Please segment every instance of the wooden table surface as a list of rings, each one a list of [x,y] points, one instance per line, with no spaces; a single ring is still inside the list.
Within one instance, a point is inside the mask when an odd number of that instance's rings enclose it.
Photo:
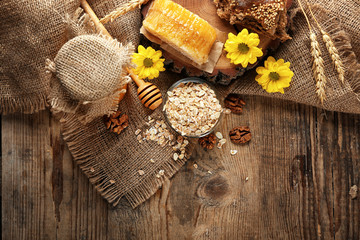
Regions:
[[[257,97],[245,97],[247,105],[243,114],[226,116],[219,129],[225,136],[232,127],[248,124],[252,130],[253,138],[249,145],[236,146],[226,142],[222,150],[207,151],[197,148],[191,160],[150,199],[134,210],[124,200],[117,208],[112,207],[101,197],[75,164],[61,137],[58,124],[46,110],[34,115],[15,114],[2,117],[1,211],[2,215],[2,239],[231,239],[360,239],[360,196],[352,200],[349,194],[350,187],[354,185],[360,186],[360,115],[327,112],[311,107],[283,101]],[[237,155],[231,157],[229,149],[238,149]]]

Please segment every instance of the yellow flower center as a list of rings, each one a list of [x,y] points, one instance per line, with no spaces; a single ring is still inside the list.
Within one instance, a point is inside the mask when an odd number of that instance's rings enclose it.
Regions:
[[[248,53],[248,52],[250,49],[247,44],[243,43],[239,43],[241,44],[238,44],[238,49],[240,52],[240,53],[244,54]]]
[[[280,79],[280,75],[276,72],[270,72],[269,75],[270,80],[275,81],[279,80]]]
[[[153,66],[153,62],[152,59],[148,58],[145,58],[143,62],[144,66],[147,67],[152,67]]]

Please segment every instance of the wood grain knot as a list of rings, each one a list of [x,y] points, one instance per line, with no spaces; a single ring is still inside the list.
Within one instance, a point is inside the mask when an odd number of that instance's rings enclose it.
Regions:
[[[202,199],[207,201],[210,205],[215,205],[221,202],[224,202],[224,200],[230,197],[230,186],[226,178],[220,175],[216,175],[205,182],[198,187],[197,192],[198,197]]]

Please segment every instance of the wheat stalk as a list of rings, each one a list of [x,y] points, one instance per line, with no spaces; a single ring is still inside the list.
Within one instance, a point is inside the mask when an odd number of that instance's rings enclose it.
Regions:
[[[311,47],[311,54],[313,58],[313,71],[314,77],[316,81],[316,92],[321,102],[321,104],[323,104],[326,97],[326,83],[327,81],[324,70],[324,61],[321,55],[321,52],[319,44],[315,33],[313,30],[307,15],[302,5],[300,0],[297,0],[304,15],[308,25],[310,33]]]
[[[338,76],[341,82],[344,84],[344,78],[345,72],[343,63],[341,59],[338,51],[333,41],[328,33],[324,31],[313,13],[309,3],[308,0],[306,0],[307,4],[308,7],[312,16],[316,23],[322,34],[323,42],[324,40],[327,49],[331,57],[333,63],[337,72],[338,72]]]
[[[335,68],[338,73],[339,78],[344,85],[344,78],[345,72],[343,63],[340,57],[339,53],[332,40],[330,36],[326,32],[321,29],[321,32],[323,36],[323,39],[325,43],[332,60],[335,66]]]
[[[125,4],[124,4],[113,11],[101,19],[100,20],[101,23],[104,24],[110,21],[112,22],[113,21],[120,16],[125,14],[128,12],[141,7],[141,5],[145,4],[150,0],[132,0]]]
[[[314,75],[316,82],[316,92],[320,98],[322,105],[326,97],[326,94],[325,89],[327,80],[324,71],[324,61],[322,57],[321,56],[321,52],[318,41],[317,40],[316,34],[314,32],[310,31],[311,48],[311,54],[313,58],[313,69]]]

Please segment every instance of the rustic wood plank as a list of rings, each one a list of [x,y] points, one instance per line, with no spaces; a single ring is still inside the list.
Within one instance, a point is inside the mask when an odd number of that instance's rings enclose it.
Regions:
[[[45,237],[44,229],[48,227],[48,233],[50,233],[53,222],[44,220],[45,213],[52,207],[45,205],[46,200],[44,196],[44,190],[47,186],[46,175],[44,171],[44,166],[47,158],[49,158],[48,131],[49,131],[46,120],[48,118],[47,113],[41,112],[40,114],[23,116],[19,114],[6,116],[3,116],[2,127],[2,148],[3,152],[2,163],[2,210],[2,235],[4,239],[23,239],[27,238],[40,239]]]
[[[51,145],[53,150],[52,183],[52,195],[55,208],[56,228],[56,239],[106,239],[107,217],[107,211],[108,205],[89,182],[87,178],[78,167],[73,160],[70,153],[62,139],[60,132],[60,127],[57,119],[50,118],[51,140]]]
[[[334,202],[334,225],[335,239],[360,239],[360,192],[356,199],[352,199],[349,194],[350,187],[354,185],[360,187],[360,119],[358,115],[336,114],[334,120],[337,125],[336,131],[334,137],[334,151],[336,154],[333,161]]]
[[[287,102],[256,97],[245,97],[247,104],[243,114],[226,116],[219,129],[227,138],[227,133],[233,126],[250,125],[254,139],[248,144],[237,146],[227,142],[222,149],[207,151],[197,148],[191,160],[148,201],[133,210],[124,199],[116,209],[105,202],[74,163],[61,137],[58,123],[46,111],[33,115],[15,115],[3,116],[2,127],[2,235],[4,239],[210,239],[359,239],[359,198],[351,200],[348,189],[355,184],[359,186],[360,130],[360,116],[326,112],[310,107]],[[230,156],[230,149],[238,149],[237,155]]]
[[[254,137],[250,144],[243,146],[227,145],[224,152],[214,153],[223,165],[218,171],[219,177],[206,181],[202,197],[206,200],[202,202],[197,225],[198,230],[195,229],[196,237],[200,239],[235,239],[239,238],[252,239],[295,239],[306,238],[307,233],[311,240],[316,236],[317,227],[314,223],[318,221],[313,209],[321,205],[321,201],[314,196],[311,185],[312,178],[306,175],[302,180],[311,184],[302,184],[302,188],[292,188],[290,180],[294,171],[300,172],[302,164],[311,163],[314,159],[312,155],[306,152],[310,150],[304,147],[312,141],[311,136],[305,145],[302,137],[297,130],[308,116],[312,114],[312,108],[307,107],[304,115],[298,115],[294,118],[299,110],[295,104],[284,104],[283,102],[264,99],[258,101],[249,100],[245,113],[237,119],[230,119],[222,128],[222,132],[227,132],[233,127],[239,125],[249,125],[252,130]],[[305,135],[314,135],[314,127],[310,120],[304,130]],[[234,157],[229,157],[229,149],[236,149],[240,152]],[[301,191],[308,195],[305,199],[301,199]],[[304,155],[310,155],[309,159],[303,158],[302,163],[300,158]],[[228,186],[225,192],[222,186]],[[206,189],[213,189],[206,194]],[[215,184],[221,187],[211,187]],[[295,165],[299,161],[299,165]]]
[[[57,120],[51,119],[49,112],[43,111],[33,115],[25,115],[19,114],[3,116],[2,127],[2,209],[2,239],[106,239],[107,217],[107,211],[108,205],[96,191],[73,161],[60,135],[59,124]]]
[[[306,106],[275,100],[253,97],[248,97],[245,112],[241,116],[226,116],[220,130],[225,135],[233,127],[239,125],[249,125],[252,130],[254,138],[248,145],[236,146],[228,143],[220,150],[206,151],[198,148],[191,159],[167,185],[148,201],[134,210],[125,204],[109,212],[109,222],[116,222],[115,219],[125,219],[126,224],[119,225],[119,229],[111,238],[118,236],[135,239],[142,238],[179,239],[334,239],[334,194],[332,177],[334,156],[333,141],[338,123],[333,119],[334,113],[325,113],[321,110]],[[343,133],[348,136],[354,131],[354,126],[349,126]],[[352,234],[356,236],[358,223],[352,223]],[[236,156],[231,157],[229,153],[231,148],[239,151]],[[355,207],[352,218],[358,219],[359,215]],[[348,215],[342,215],[343,221],[348,222]],[[166,215],[162,214],[165,202]],[[199,166],[194,169],[194,162]],[[360,136],[356,135],[357,143]]]

